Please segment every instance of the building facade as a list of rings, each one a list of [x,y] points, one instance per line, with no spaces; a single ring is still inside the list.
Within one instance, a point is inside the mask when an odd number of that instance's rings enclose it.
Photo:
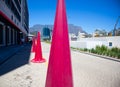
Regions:
[[[97,46],[102,46],[103,45],[108,47],[109,48],[115,47],[120,48],[120,36],[113,36],[109,37],[98,37],[86,38],[82,38],[76,41],[70,41],[70,45],[71,47],[80,48],[84,48],[91,49],[96,47]]]
[[[0,0],[0,47],[3,46],[7,46],[16,44],[20,44],[21,43],[21,39],[24,39],[25,40],[29,31],[29,14],[28,9],[27,0]]]
[[[104,30],[96,29],[94,33],[93,32],[93,37],[103,37],[108,36],[107,32]]]
[[[42,40],[50,40],[51,38],[50,33],[50,29],[48,27],[44,27],[42,31]]]

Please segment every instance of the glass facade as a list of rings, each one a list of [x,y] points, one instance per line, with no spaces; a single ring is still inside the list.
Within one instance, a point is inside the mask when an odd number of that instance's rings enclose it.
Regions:
[[[21,12],[21,8],[20,4],[18,0],[14,0],[17,7],[19,11],[20,12]]]
[[[18,12],[18,11],[13,2],[11,2],[11,9],[14,14],[19,21],[21,21],[21,18],[19,13],[21,12]]]
[[[19,21],[21,21],[20,15],[21,11],[21,6],[18,1],[19,0],[14,0],[15,2],[15,4],[14,4],[12,0],[5,0],[5,2],[7,5],[11,10]],[[16,6],[14,5],[16,4]],[[18,10],[17,11],[17,9],[18,9]]]
[[[50,36],[50,29],[48,28],[43,28],[43,36]]]
[[[15,44],[20,44],[20,38],[21,40],[20,33],[21,32],[25,35],[23,35],[25,39],[29,31],[29,16],[27,4],[27,0],[0,0],[0,7],[1,9],[0,10],[1,14],[0,15],[0,47],[3,46],[7,46]],[[4,7],[6,8],[1,8],[1,7]],[[3,3],[5,4],[2,4]]]

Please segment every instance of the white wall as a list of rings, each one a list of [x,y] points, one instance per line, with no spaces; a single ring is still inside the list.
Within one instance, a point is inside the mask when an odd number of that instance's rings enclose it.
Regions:
[[[113,36],[111,37],[101,37],[87,38],[81,38],[77,41],[70,41],[70,45],[71,47],[82,48],[89,48],[87,49],[95,48],[98,44],[99,46],[104,45],[110,48],[112,47],[116,47],[120,48],[120,36]],[[112,46],[109,46],[109,43],[112,42]]]

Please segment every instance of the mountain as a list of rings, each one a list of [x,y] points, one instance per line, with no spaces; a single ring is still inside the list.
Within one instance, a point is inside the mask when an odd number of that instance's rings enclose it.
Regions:
[[[53,25],[45,25],[37,24],[35,25],[31,27],[30,27],[29,31],[32,32],[38,31],[42,32],[42,29],[46,27],[50,29],[51,30],[53,30]],[[80,26],[76,26],[72,24],[70,24],[68,25],[69,33],[74,33],[72,34],[78,35],[78,32],[85,33],[86,33]]]

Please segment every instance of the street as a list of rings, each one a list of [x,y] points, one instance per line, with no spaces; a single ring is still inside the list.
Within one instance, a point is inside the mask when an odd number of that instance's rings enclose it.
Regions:
[[[43,59],[44,57],[47,61],[47,62],[43,63],[33,63],[29,61],[34,58],[34,53],[32,53],[30,54],[31,47],[30,45],[26,45],[2,65],[0,65],[0,87],[45,87],[46,74],[47,74],[48,61],[50,51],[50,44],[49,44],[42,42],[42,45]],[[93,56],[74,51],[71,51],[72,64],[73,78],[74,87],[120,87],[120,62],[118,62]]]

